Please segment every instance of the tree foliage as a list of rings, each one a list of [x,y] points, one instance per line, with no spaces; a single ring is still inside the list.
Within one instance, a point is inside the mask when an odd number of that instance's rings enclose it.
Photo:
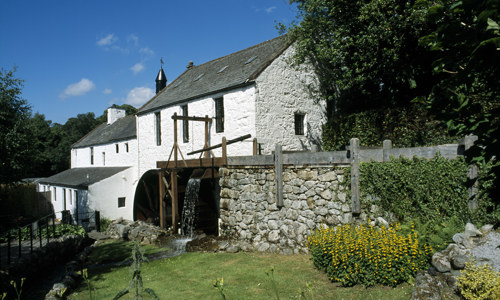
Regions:
[[[297,62],[309,61],[313,63],[321,83],[321,91],[330,102],[330,112],[332,116],[337,110],[346,113],[375,108],[401,106],[407,105],[416,97],[427,94],[430,89],[429,74],[430,57],[425,54],[426,50],[418,44],[418,38],[428,30],[426,15],[429,4],[424,1],[373,0],[290,0],[298,5],[300,23],[289,28],[289,33],[297,40]]]
[[[474,160],[482,166],[500,153],[499,137],[500,109],[500,87],[499,83],[500,73],[500,1],[496,0],[477,1],[473,0],[456,1],[456,0],[433,6],[428,16],[429,21],[437,25],[436,30],[421,38],[421,44],[427,46],[435,55],[435,59],[432,64],[434,73],[439,77],[439,81],[435,84],[428,98],[429,108],[437,113],[441,119],[446,121],[449,128],[460,135],[473,134],[478,136],[478,140],[470,151]],[[492,169],[492,174],[496,174],[496,182],[493,186],[499,187],[499,166],[498,162]]]
[[[0,175],[0,183],[10,183],[18,180],[24,177],[27,165],[29,166],[29,159],[33,157],[33,150],[30,146],[30,133],[27,122],[31,116],[31,109],[26,100],[21,97],[23,81],[15,77],[15,70],[6,71],[0,68],[0,166],[1,170]]]

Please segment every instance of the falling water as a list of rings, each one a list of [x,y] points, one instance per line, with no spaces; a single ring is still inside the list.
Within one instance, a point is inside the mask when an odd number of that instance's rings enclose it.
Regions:
[[[201,179],[197,178],[190,178],[188,181],[184,200],[184,204],[182,212],[181,227],[181,235],[188,237],[192,237],[194,232],[195,210],[195,206],[198,199]]]

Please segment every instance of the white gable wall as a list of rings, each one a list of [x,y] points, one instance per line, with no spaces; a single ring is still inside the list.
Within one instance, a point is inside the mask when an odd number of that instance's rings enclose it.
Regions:
[[[301,65],[298,69],[291,67],[289,62],[294,52],[294,47],[289,47],[284,53],[275,60],[257,77],[256,116],[257,138],[262,148],[262,154],[270,154],[275,148],[275,144],[279,143],[283,146],[283,150],[293,151],[310,150],[313,144],[321,145],[322,126],[326,121],[326,104],[324,100],[317,101],[312,90],[318,87],[317,79],[311,67]],[[295,134],[294,117],[295,113],[305,114],[305,132],[303,136]]]
[[[215,99],[220,97],[224,98],[224,133],[215,133],[215,119],[209,126],[209,145],[221,144],[223,136],[230,140],[248,134],[255,138],[255,87],[248,86],[200,98],[187,102],[189,116],[205,117],[206,114],[211,118],[215,117]],[[156,161],[167,161],[172,150],[174,139],[173,129],[174,125],[172,118],[174,113],[182,115],[181,105],[185,105],[186,103],[161,109],[161,145],[157,146],[156,142],[155,121],[155,112],[139,115],[137,125],[137,132],[139,147],[139,172],[140,176],[150,169],[156,169]],[[187,153],[195,150],[202,149],[204,144],[205,126],[204,122],[189,122],[189,142],[183,143],[183,121],[177,121],[177,133],[178,144],[185,159],[194,159],[199,157],[200,153],[188,156]],[[228,146],[227,152],[229,156],[252,155],[252,147],[251,138],[246,141]],[[217,157],[221,156],[220,148],[212,151]],[[177,158],[181,159],[180,153]]]
[[[94,160],[92,165],[91,162],[91,147],[77,148],[73,148],[71,151],[71,168],[92,167],[99,167],[108,166],[112,167],[121,166],[133,166],[137,165],[137,139],[126,140],[117,142],[93,146],[94,152]],[[118,145],[119,151],[117,154],[116,150],[116,145]],[[126,144],[128,144],[128,153],[126,150]]]
[[[92,210],[100,211],[102,217],[110,219],[116,219],[121,217],[125,219],[132,220],[133,218],[133,204],[136,182],[134,182],[135,172],[134,168],[129,168],[88,187],[88,207]],[[118,207],[118,197],[125,197],[125,207]]]
[[[39,191],[51,191],[51,203],[57,219],[62,219],[62,211],[66,209],[70,211],[72,215],[75,222],[76,222],[76,218],[77,206],[78,204],[78,212],[81,214],[87,212],[86,204],[87,198],[87,190],[83,189],[72,188],[63,186],[57,186],[45,184],[39,184]]]

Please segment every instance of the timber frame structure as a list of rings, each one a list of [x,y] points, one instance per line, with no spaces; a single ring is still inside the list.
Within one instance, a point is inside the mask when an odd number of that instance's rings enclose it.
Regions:
[[[171,224],[173,232],[177,232],[179,219],[178,209],[179,199],[179,193],[178,176],[179,172],[186,168],[199,168],[212,169],[212,172],[208,172],[209,178],[215,178],[215,173],[218,178],[218,172],[214,169],[227,165],[227,145],[245,140],[252,136],[249,134],[227,141],[225,137],[222,138],[222,143],[213,146],[209,146],[209,126],[213,119],[206,115],[205,117],[187,116],[179,116],[175,112],[172,117],[174,124],[174,141],[173,146],[167,161],[157,161],[159,184],[159,206],[160,228],[167,228],[167,213],[165,197],[168,193],[169,197],[170,195],[172,212],[171,219]],[[186,121],[196,121],[205,123],[205,136],[203,148],[189,153],[188,155],[200,153],[200,158],[185,160],[178,145],[177,128],[177,120]],[[211,150],[222,147],[222,157],[216,157]],[[254,137],[253,142],[253,155],[257,155],[257,141]],[[183,161],[179,161],[179,153]],[[173,161],[171,159],[173,153]]]

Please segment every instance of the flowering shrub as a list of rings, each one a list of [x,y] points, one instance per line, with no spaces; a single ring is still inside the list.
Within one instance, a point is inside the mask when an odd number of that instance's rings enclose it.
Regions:
[[[325,228],[317,230],[308,239],[308,247],[316,267],[326,272],[332,281],[339,282],[344,286],[352,286],[358,284],[363,284],[367,286],[378,284],[393,286],[408,281],[415,276],[417,271],[428,267],[432,252],[432,247],[419,243],[418,236],[412,225],[411,233],[404,235],[399,231],[399,224],[388,228],[377,228],[362,225],[354,227],[348,224],[334,228]]]
[[[466,299],[500,299],[500,273],[494,270],[487,264],[481,266],[477,265],[475,261],[470,261],[465,264],[465,269],[461,271],[461,275],[457,277],[457,285],[461,295]]]

